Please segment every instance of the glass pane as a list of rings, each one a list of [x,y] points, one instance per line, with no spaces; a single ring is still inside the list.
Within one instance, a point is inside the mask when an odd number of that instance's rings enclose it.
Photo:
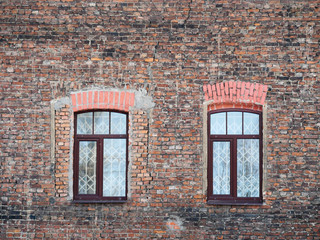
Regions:
[[[95,194],[96,192],[96,142],[94,141],[81,141],[79,144],[79,194]]]
[[[126,134],[126,114],[112,112],[111,115],[111,134]]]
[[[230,142],[213,142],[213,194],[230,194]]]
[[[95,112],[94,115],[94,134],[109,134],[109,112]]]
[[[238,139],[237,142],[237,197],[259,197],[259,139]]]
[[[235,134],[239,135],[242,134],[242,112],[228,112],[227,115],[227,123],[228,127],[227,130],[227,134]]]
[[[250,113],[245,112],[244,115],[244,134],[254,134],[258,135],[259,133],[259,116],[258,114]]]
[[[226,113],[214,113],[216,114],[211,114],[210,125],[210,134],[226,134]]]
[[[126,139],[104,139],[104,144],[103,167],[103,196],[125,196],[126,178]]]
[[[82,113],[77,115],[77,134],[92,134],[92,112],[87,112],[89,113]]]

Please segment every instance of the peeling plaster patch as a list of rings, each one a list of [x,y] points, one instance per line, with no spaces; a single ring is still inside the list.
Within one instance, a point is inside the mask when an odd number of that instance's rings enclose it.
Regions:
[[[150,79],[153,79],[153,72],[151,67],[150,64],[147,68],[147,71]]]
[[[8,69],[7,67],[7,72],[13,73],[14,72],[14,68],[10,67]]]
[[[181,230],[179,231],[183,230],[183,224],[182,220],[178,217],[176,216],[174,216],[172,217],[166,221],[166,225],[168,230],[170,230],[174,231]]]
[[[65,107],[65,105],[69,105],[69,106],[71,105],[71,101],[69,97],[63,97],[65,98],[56,99],[58,100],[53,100],[52,103],[54,105],[54,109],[56,110],[60,110],[63,107]]]
[[[145,110],[153,108],[155,105],[155,104],[152,99],[152,97],[147,95],[147,91],[143,89],[144,90],[136,91],[135,92],[135,104],[134,108],[139,109],[145,109]]]

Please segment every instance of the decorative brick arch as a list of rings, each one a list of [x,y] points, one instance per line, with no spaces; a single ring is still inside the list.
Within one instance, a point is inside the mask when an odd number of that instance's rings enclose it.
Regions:
[[[208,105],[208,110],[211,110],[223,108],[245,108],[249,109],[262,110],[262,107],[264,104],[268,88],[267,85],[256,83],[245,82],[239,81],[230,81],[226,82],[217,83],[212,85],[208,84],[204,85],[203,88],[205,95],[205,100],[210,101]]]
[[[109,109],[127,111],[129,110],[129,107],[134,106],[135,93],[123,91],[116,91],[94,90],[88,91],[83,91],[71,94],[72,104],[72,108],[74,112],[85,110],[96,109]]]

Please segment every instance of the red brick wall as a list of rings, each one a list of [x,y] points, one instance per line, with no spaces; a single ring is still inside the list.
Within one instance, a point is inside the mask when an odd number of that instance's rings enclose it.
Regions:
[[[86,1],[24,1],[12,0],[0,2],[0,205],[0,239],[100,239],[320,239],[319,230],[319,179],[319,112],[320,88],[319,79],[320,1],[277,0],[207,1]],[[229,92],[231,83],[245,82],[242,96],[246,97],[266,109],[265,123],[264,204],[259,206],[215,206],[206,204],[204,162],[203,108],[210,100],[209,109],[222,107],[222,102],[215,102],[213,87],[227,86]],[[118,106],[130,112],[129,200],[123,204],[75,204],[71,202],[73,113],[83,102],[72,101],[72,94],[91,91],[110,92],[119,92]],[[154,105],[139,96],[151,98]],[[131,104],[133,92],[137,101]],[[235,106],[248,103],[235,101]],[[101,103],[99,95],[94,103]]]

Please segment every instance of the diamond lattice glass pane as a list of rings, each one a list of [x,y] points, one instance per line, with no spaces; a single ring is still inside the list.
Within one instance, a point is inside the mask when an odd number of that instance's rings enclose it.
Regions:
[[[94,115],[94,134],[109,134],[109,112],[95,112]]]
[[[79,194],[95,194],[96,192],[96,142],[94,141],[80,141],[79,146]]]
[[[227,126],[228,124],[227,130],[227,134],[234,134],[232,135],[238,134],[242,134],[242,112],[228,112],[227,115]]]
[[[103,196],[115,196],[120,197],[125,196],[126,192],[126,139],[104,139],[104,145],[103,168]]]
[[[213,142],[213,194],[230,194],[230,142]]]
[[[250,113],[245,112],[244,115],[244,134],[254,134],[258,135],[259,133],[259,116],[258,114]]]
[[[259,155],[259,139],[238,139],[237,142],[237,197],[259,197]]]
[[[211,114],[210,125],[210,134],[226,134],[226,113],[214,113],[216,114]]]
[[[89,113],[82,113],[77,115],[77,134],[92,134],[92,112],[87,112]]]
[[[126,114],[112,112],[111,115],[111,134],[126,134]]]

